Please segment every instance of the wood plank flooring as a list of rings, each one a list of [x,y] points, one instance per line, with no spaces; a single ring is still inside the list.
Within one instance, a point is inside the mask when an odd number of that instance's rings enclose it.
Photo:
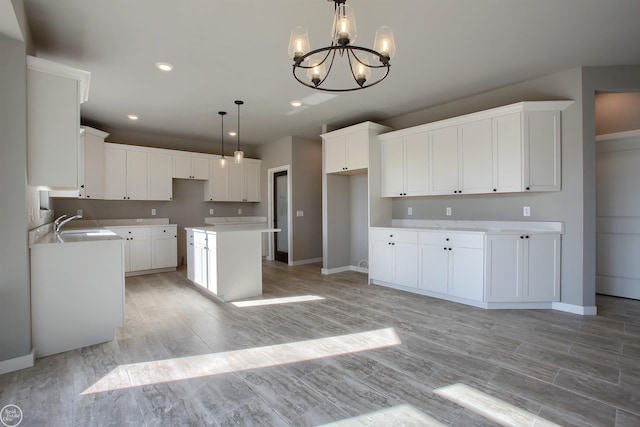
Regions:
[[[190,284],[183,271],[126,278],[126,326],[117,331],[117,340],[39,359],[33,368],[0,376],[0,405],[17,404],[25,414],[21,426],[196,426],[417,425],[517,425],[640,426],[640,301],[598,296],[598,317],[585,317],[548,310],[484,310],[367,284],[365,275],[351,272],[322,277],[319,264],[293,267],[274,262],[264,262],[264,296],[252,300],[271,304],[238,306],[210,300]]]

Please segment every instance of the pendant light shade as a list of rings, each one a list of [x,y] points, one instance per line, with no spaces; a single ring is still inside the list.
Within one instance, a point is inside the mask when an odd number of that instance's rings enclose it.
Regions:
[[[239,164],[243,162],[244,154],[244,153],[240,148],[240,107],[244,102],[240,100],[236,100],[235,103],[238,107],[238,117],[237,140],[237,149],[234,153],[234,155],[235,163]]]
[[[221,151],[221,158],[219,159],[219,163],[221,168],[225,168],[227,163],[227,161],[224,155],[224,117],[227,113],[223,111],[219,111],[218,114],[220,115],[221,119],[221,146],[222,144]]]

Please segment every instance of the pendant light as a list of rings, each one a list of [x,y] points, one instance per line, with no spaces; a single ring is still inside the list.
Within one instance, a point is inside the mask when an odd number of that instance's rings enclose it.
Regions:
[[[221,158],[219,159],[219,163],[221,168],[225,168],[227,163],[227,161],[224,155],[224,117],[227,113],[223,111],[219,111],[218,114],[220,115],[221,119]]]
[[[244,153],[240,148],[240,107],[244,102],[240,100],[236,100],[235,103],[238,107],[238,116],[237,139],[237,149],[234,153],[234,155],[235,163],[239,164],[243,163]]]

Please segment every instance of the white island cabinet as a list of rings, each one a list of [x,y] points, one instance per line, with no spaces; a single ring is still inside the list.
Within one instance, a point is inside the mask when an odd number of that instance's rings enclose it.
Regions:
[[[262,233],[280,231],[261,224],[254,225],[241,225],[190,227],[186,228],[187,238],[187,260],[194,265],[188,266],[188,278],[195,284],[205,289],[219,300],[226,302],[262,295]]]

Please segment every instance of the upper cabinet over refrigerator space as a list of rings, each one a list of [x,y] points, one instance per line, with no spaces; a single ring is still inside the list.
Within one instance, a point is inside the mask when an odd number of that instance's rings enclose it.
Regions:
[[[91,73],[35,57],[27,56],[27,112],[28,134],[28,184],[32,186],[41,186],[59,189],[79,189],[78,165],[80,153],[80,104],[87,101]]]

